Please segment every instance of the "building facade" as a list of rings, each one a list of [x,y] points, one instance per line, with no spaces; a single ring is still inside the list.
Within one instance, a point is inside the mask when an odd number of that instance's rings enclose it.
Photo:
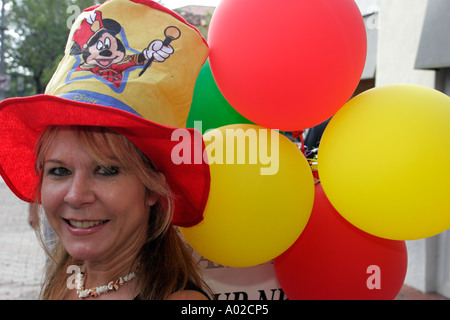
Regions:
[[[416,84],[436,89],[450,95],[450,0],[355,0],[358,4],[364,17],[368,38],[368,52],[366,66],[358,89],[360,93],[369,88],[399,83]],[[429,238],[407,242],[408,254],[408,267],[405,284],[425,292],[436,292],[450,299],[450,229],[440,234]]]

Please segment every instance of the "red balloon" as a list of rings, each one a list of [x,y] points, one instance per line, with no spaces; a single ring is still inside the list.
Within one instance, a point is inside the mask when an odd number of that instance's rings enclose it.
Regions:
[[[347,222],[332,206],[326,197],[321,185],[317,183],[314,206],[309,222],[297,241],[286,251],[274,260],[274,266],[277,278],[283,290],[289,299],[346,300],[367,300],[378,299],[387,300],[394,299],[400,291],[406,274],[407,264],[407,254],[405,242],[379,238],[366,233]]]
[[[366,60],[367,41],[364,22],[360,12],[354,0],[335,0],[331,1],[319,0],[221,0],[210,22],[208,40],[210,47],[210,63],[212,72],[218,87],[226,99],[237,111],[248,119],[264,127],[289,131],[309,128],[321,123],[329,118],[350,99],[360,80]]]

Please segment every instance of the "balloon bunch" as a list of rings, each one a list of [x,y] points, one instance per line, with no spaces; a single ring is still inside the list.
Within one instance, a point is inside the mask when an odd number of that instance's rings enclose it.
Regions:
[[[211,188],[202,223],[189,228],[181,228],[184,237],[195,250],[209,260],[231,267],[249,267],[273,260],[277,277],[289,299],[393,299],[400,290],[406,273],[407,255],[404,241],[434,235],[450,228],[450,98],[432,89],[409,85],[395,85],[373,89],[349,100],[358,85],[365,63],[367,46],[364,22],[354,0],[327,1],[287,0],[276,2],[268,0],[222,0],[212,18],[209,32],[210,58],[201,71],[196,86],[187,126],[194,127],[201,122],[211,171]],[[276,130],[297,131],[317,125],[332,117],[323,135],[317,158],[320,183],[315,183],[310,164],[298,147]]]

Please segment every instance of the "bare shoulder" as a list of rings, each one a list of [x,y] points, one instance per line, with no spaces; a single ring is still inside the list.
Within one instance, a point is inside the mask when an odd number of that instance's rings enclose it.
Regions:
[[[181,290],[183,291],[179,291],[175,292],[168,297],[167,300],[208,300],[208,298],[203,294],[197,291],[191,290]]]

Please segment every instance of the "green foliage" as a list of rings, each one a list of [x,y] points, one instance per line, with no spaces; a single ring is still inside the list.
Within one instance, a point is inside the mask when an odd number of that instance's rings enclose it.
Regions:
[[[74,21],[75,15],[80,13],[84,9],[97,3],[99,1],[91,0],[12,0],[10,8],[7,14],[7,29],[8,38],[5,46],[7,58],[6,60],[9,73],[20,73],[27,77],[26,84],[32,82],[36,93],[43,93],[45,88],[63,55],[68,35],[70,31],[70,24]]]

